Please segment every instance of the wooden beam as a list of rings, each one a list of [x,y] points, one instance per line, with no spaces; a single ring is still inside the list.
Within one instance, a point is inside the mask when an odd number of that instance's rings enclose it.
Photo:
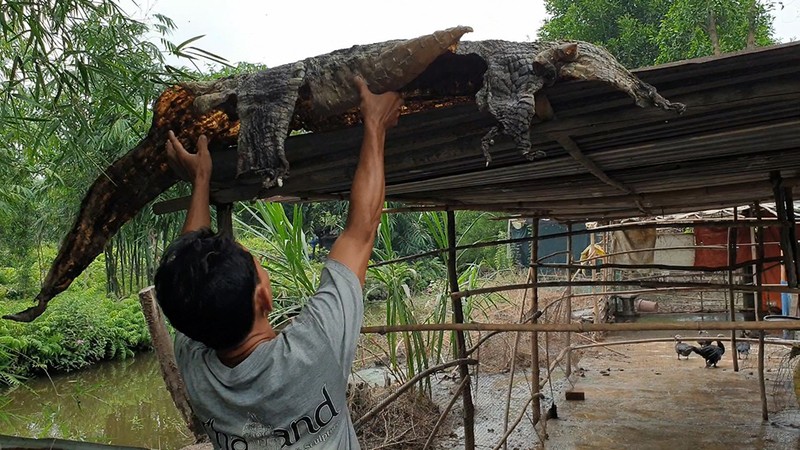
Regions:
[[[713,330],[717,331],[736,330],[800,330],[800,319],[780,322],[770,321],[748,322],[683,322],[643,323],[639,322],[629,323],[573,323],[569,324],[559,323],[480,323],[474,322],[461,324],[449,323],[439,323],[362,327],[361,334],[381,334],[414,331],[490,331],[513,332],[598,332],[655,331],[688,331]]]

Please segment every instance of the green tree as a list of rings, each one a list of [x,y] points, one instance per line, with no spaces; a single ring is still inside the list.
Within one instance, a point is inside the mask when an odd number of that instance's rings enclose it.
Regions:
[[[658,56],[659,48],[657,40],[661,19],[666,15],[671,2],[667,0],[653,0],[630,2],[615,0],[545,0],[546,10],[551,17],[545,21],[539,32],[540,40],[581,40],[605,46],[624,65],[629,68],[634,68],[653,64]]]
[[[774,6],[774,2],[761,2],[757,0],[674,0],[664,18],[657,38],[659,47],[658,63],[703,56],[720,54],[744,49],[773,44],[772,17],[769,12]]]
[[[127,17],[114,0],[0,0],[0,140],[0,180],[3,186],[0,202],[0,253],[19,272],[22,290],[26,292],[39,277],[30,270],[32,260],[38,260],[38,270],[45,270],[48,263],[40,258],[42,243],[56,244],[70,225],[88,186],[109,163],[134,146],[149,128],[151,118],[150,105],[166,85],[189,76],[186,71],[166,65],[162,50],[147,38],[147,33],[156,32],[168,52],[194,60],[202,56],[214,60],[219,58],[192,46],[194,38],[176,46],[167,39],[175,24],[170,19],[156,14],[153,27]],[[139,244],[148,242],[138,234],[129,241],[127,256],[143,259],[148,252]],[[140,259],[133,264],[111,266],[147,270],[149,265]],[[159,227],[158,221],[151,217],[140,218],[134,227],[142,228],[142,221],[151,222],[146,228]],[[116,241],[133,235],[123,229]],[[111,253],[126,246],[114,245]]]
[[[551,16],[540,29],[539,38],[546,40],[572,39],[588,41],[606,47],[626,67],[633,68],[684,59],[739,50],[773,43],[770,11],[777,2],[753,0],[651,0],[632,2],[613,0],[545,0],[546,9]]]

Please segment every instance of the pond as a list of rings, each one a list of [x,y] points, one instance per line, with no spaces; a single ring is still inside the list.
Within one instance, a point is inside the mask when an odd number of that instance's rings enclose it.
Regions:
[[[164,385],[155,353],[142,353],[129,360],[102,363],[78,372],[36,378],[5,394],[4,404],[0,405],[0,434],[38,438],[51,437],[108,444],[167,449],[176,449],[192,443],[181,418]]]

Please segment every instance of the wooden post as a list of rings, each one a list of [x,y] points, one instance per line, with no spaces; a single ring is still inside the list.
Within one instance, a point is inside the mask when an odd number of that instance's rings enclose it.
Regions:
[[[599,308],[599,299],[593,295],[593,307],[594,323],[599,323],[599,317],[600,313]],[[590,254],[594,252],[594,248],[596,243],[596,234],[591,232],[590,237],[590,247],[591,249]],[[591,270],[592,276],[592,281],[596,281],[597,277],[597,271],[593,266]],[[592,286],[591,291],[592,295],[596,293],[596,287]],[[594,266],[596,265],[594,261],[591,261],[590,265]],[[601,259],[601,264],[603,261]]]
[[[795,247],[791,242],[790,231],[794,225],[792,224],[788,215],[788,209],[793,209],[793,205],[786,202],[786,193],[783,187],[782,179],[779,171],[773,171],[771,174],[776,211],[778,221],[782,223],[780,230],[780,244],[784,259],[784,266],[786,281],[789,286],[796,286],[798,281],[797,279]]]
[[[572,323],[572,285],[568,284],[565,290],[566,319],[566,323]],[[569,234],[567,238],[567,264],[570,265],[573,263],[573,241],[572,237],[573,225],[570,221],[567,224],[567,229]],[[565,376],[568,380],[571,375],[572,352],[568,351],[566,358],[566,363]],[[571,347],[571,332],[567,332],[566,337],[566,346]],[[568,281],[572,281],[572,270],[568,268],[566,272]]]
[[[794,264],[795,274],[794,280],[800,284],[800,244],[798,244],[798,239],[796,231],[797,226],[793,198],[793,190],[791,186],[783,188],[786,207],[786,213],[788,225],[789,241],[790,244],[793,249],[793,254],[795,258]],[[797,287],[790,284],[789,285],[793,287]]]
[[[160,308],[155,300],[154,289],[152,286],[139,291],[139,297],[142,309],[151,337],[153,346],[159,363],[162,376],[165,382],[166,387],[183,419],[194,438],[196,443],[207,442],[208,438],[200,421],[194,414],[188,399],[185,386],[177,367],[172,340],[164,322]]]
[[[732,286],[728,290],[729,300],[730,321],[735,323],[736,317],[736,312],[735,303],[736,293],[732,287],[734,280],[732,267],[736,264],[737,256],[737,251],[738,229],[734,227],[728,228],[728,284]],[[736,351],[736,330],[731,330],[731,355],[735,372],[739,371],[738,351]],[[738,211],[736,207],[733,207],[734,221],[737,217]]]
[[[461,378],[467,380],[464,386],[463,393],[463,401],[464,409],[463,414],[465,445],[465,450],[473,450],[475,446],[474,425],[474,406],[471,394],[471,383],[468,365],[465,363],[459,364],[459,370]],[[448,279],[451,293],[459,291],[458,278],[456,268],[456,231],[454,211],[447,211],[448,251]],[[459,359],[466,359],[466,346],[464,332],[460,330],[455,332],[456,336],[457,353]],[[452,298],[452,304],[455,323],[464,323],[463,308],[461,298]]]
[[[759,347],[758,362],[759,384],[762,412],[762,420],[768,421],[768,412],[765,382],[764,342],[765,332],[761,329],[759,332]],[[764,267],[764,230],[763,226],[759,225],[756,234],[757,243],[756,284],[759,288],[763,285]],[[757,303],[756,308],[756,320],[760,322],[763,318],[763,303],[764,295],[762,291],[756,294]],[[760,205],[757,201],[754,205],[755,212],[757,219],[761,219],[761,212]]]
[[[233,236],[233,232],[232,211],[233,207],[232,203],[224,203],[216,206],[217,218],[217,227],[219,235],[226,235],[232,238]]]
[[[532,423],[534,427],[539,422],[541,414],[541,409],[540,398],[538,394],[539,390],[540,376],[539,339],[539,335],[537,331],[531,332],[531,367]],[[532,305],[531,309],[534,313],[532,322],[537,324],[538,318],[536,312],[540,310],[539,301],[538,282],[538,267],[534,267],[531,274],[532,294],[531,301]],[[533,238],[530,243],[531,249],[531,262],[538,262],[539,248],[539,218],[534,216],[533,220],[531,233]]]

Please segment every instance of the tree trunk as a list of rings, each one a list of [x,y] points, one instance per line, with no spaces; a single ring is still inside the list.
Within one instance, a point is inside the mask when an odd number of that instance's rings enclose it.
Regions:
[[[751,49],[756,47],[756,40],[757,18],[757,0],[752,0],[748,12],[748,30],[746,44],[746,49]]]
[[[714,55],[720,55],[722,53],[717,30],[716,17],[715,13],[712,8],[709,12],[709,17],[707,29],[709,37],[711,42]]]
[[[151,335],[153,346],[155,350],[166,387],[185,422],[197,443],[207,441],[207,436],[200,421],[194,414],[187,395],[184,383],[177,367],[172,340],[168,332],[160,309],[155,300],[153,287],[149,287],[139,291],[139,297],[143,312]]]

